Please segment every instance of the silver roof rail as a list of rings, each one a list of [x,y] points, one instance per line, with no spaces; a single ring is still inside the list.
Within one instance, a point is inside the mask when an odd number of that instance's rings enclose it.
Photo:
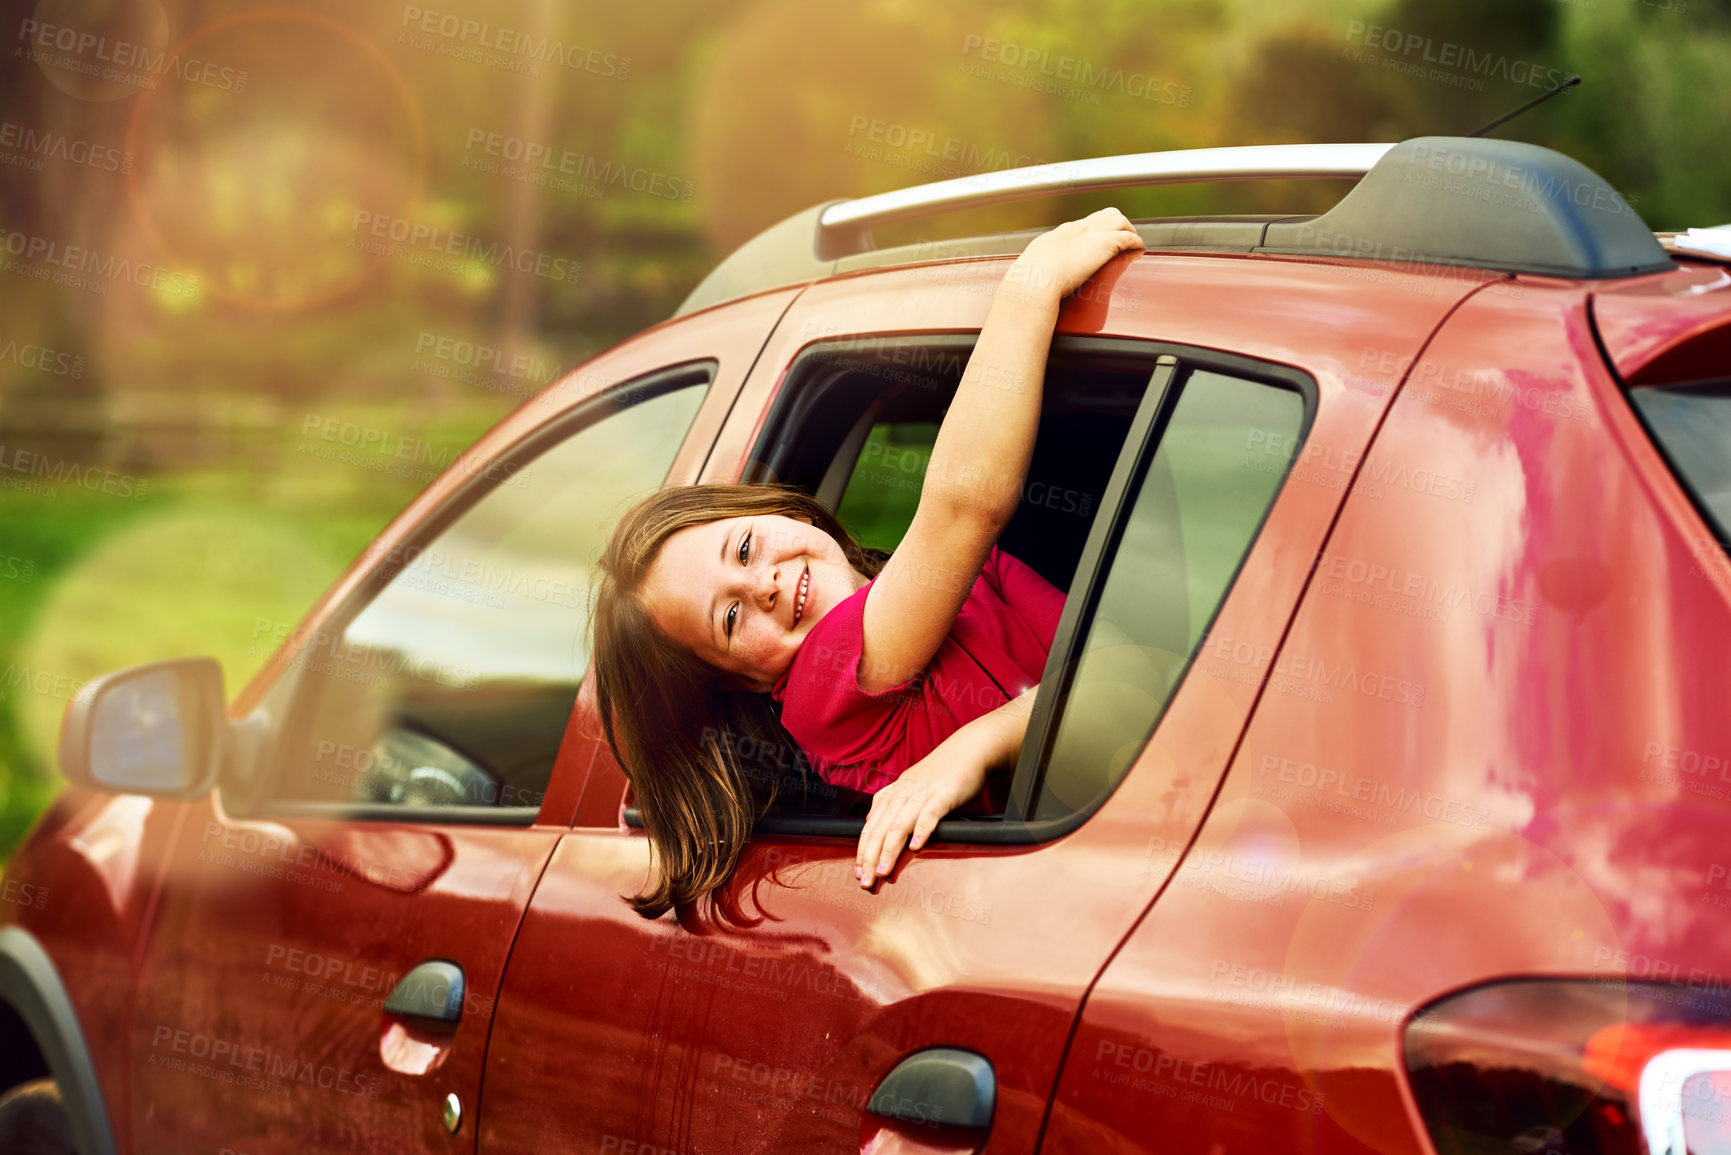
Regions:
[[[1359,179],[1342,200],[1323,215],[1194,218],[1136,222],[1149,249],[1272,253],[1448,265],[1576,278],[1624,277],[1676,267],[1637,213],[1599,175],[1565,155],[1528,143],[1480,137],[1420,137],[1394,144],[1294,144],[1172,151],[1064,162],[958,178],[862,198],[826,202],[789,217],[741,245],[710,272],[681,304],[675,317],[734,298],[865,268],[962,257],[1019,253],[1039,230],[988,235],[951,242],[875,250],[870,227],[1037,197],[1175,183],[1246,180]]]
[[[1211,181],[1303,179],[1355,179],[1364,176],[1395,145],[1391,143],[1295,144],[1213,148],[1154,152],[1063,162],[972,175],[831,204],[818,216],[821,230],[856,232],[880,225],[948,212],[1047,196],[1122,188]]]

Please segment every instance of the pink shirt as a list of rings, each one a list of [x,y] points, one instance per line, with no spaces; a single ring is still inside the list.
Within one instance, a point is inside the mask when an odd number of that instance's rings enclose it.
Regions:
[[[857,674],[863,653],[863,611],[870,583],[829,611],[812,629],[771,695],[782,707],[781,723],[806,754],[819,775],[832,784],[872,794],[894,780],[963,725],[1003,704],[1039,682],[1066,597],[1023,563],[993,547],[947,636],[925,670],[897,687],[871,694],[858,687]]]

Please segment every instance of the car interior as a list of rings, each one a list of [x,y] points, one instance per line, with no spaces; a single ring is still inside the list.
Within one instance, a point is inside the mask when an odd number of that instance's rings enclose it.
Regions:
[[[827,343],[807,349],[793,365],[745,471],[746,481],[788,483],[805,489],[829,505],[865,545],[893,551],[913,518],[931,446],[974,346],[974,336],[933,335]],[[1016,514],[1000,538],[999,548],[1029,565],[1061,591],[1070,589],[1096,512],[1154,368],[1155,355],[1075,338],[1058,338],[1049,356],[1036,445]],[[798,754],[778,751],[777,764],[797,767],[799,784],[770,813],[858,814],[869,808],[869,796],[817,786]],[[1008,770],[994,777],[972,815],[997,815],[1005,809]]]

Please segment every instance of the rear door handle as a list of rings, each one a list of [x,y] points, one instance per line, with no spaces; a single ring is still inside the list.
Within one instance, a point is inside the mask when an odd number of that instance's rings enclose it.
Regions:
[[[416,1025],[431,1030],[454,1031],[461,1017],[465,993],[465,974],[460,966],[448,960],[428,960],[417,965],[398,982],[384,1005],[384,1012],[411,1020]]]
[[[979,1129],[990,1128],[995,1110],[996,1088],[994,1067],[983,1055],[956,1048],[939,1047],[926,1049],[907,1057],[886,1076],[868,1102],[867,1111],[881,1117],[928,1125],[936,1124]]]

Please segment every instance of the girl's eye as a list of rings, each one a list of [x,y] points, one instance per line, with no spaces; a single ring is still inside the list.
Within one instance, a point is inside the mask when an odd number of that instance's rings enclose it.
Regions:
[[[748,533],[741,541],[738,551],[738,558],[741,564],[748,564],[749,560],[750,546],[750,534]]]
[[[737,604],[729,607],[725,614],[724,623],[724,628],[726,636],[730,638],[733,633],[739,610]]]

